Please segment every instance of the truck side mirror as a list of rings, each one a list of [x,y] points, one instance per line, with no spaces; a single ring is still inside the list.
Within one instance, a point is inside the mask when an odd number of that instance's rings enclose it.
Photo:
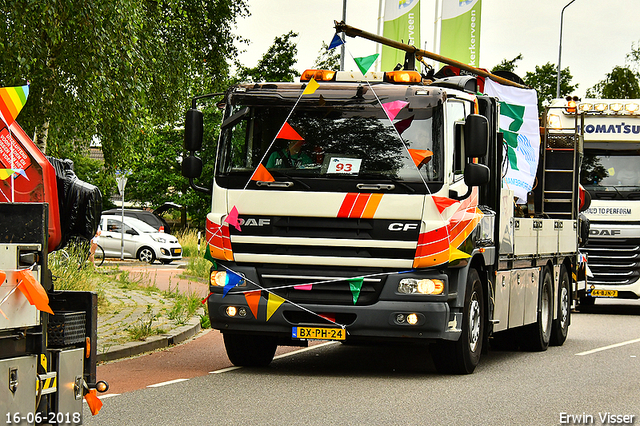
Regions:
[[[203,115],[201,111],[192,108],[187,111],[185,123],[185,127],[184,146],[185,150],[192,152],[194,151],[198,151],[202,148],[203,132]]]
[[[486,155],[488,147],[488,119],[482,115],[472,114],[466,117],[464,128],[464,141],[465,155],[469,158],[482,157]]]
[[[479,186],[483,185],[489,182],[490,176],[490,170],[486,165],[474,163],[469,163],[465,165],[464,176],[464,182],[468,187]]]
[[[182,164],[182,175],[187,178],[194,179],[200,177],[202,172],[203,164],[201,159],[192,155],[191,155],[183,159]]]

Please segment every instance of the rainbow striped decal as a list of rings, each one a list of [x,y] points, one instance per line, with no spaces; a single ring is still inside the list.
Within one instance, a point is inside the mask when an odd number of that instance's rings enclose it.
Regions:
[[[207,217],[206,224],[206,231],[205,235],[210,255],[215,259],[233,261],[234,259],[230,241],[230,236],[228,224],[220,225],[213,223]]]
[[[468,237],[482,218],[483,214],[477,207],[478,195],[476,188],[470,197],[459,203],[450,199],[438,197],[431,197],[441,214],[448,207],[458,204],[456,209],[448,220],[448,225],[420,234],[413,265],[414,268],[420,268],[436,266],[458,259],[471,257],[469,254],[458,249]]]
[[[345,197],[337,215],[338,218],[360,218],[369,219],[373,218],[384,194],[374,193],[376,194],[366,193],[348,193]]]

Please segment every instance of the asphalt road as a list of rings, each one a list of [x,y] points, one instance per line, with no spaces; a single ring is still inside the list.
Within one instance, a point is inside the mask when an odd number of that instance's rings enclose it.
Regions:
[[[174,349],[176,359],[157,357],[157,363],[148,355],[135,364],[129,360],[111,364],[121,374],[137,374],[145,379],[123,390],[119,395],[103,398],[104,408],[95,418],[85,409],[86,425],[342,425],[491,425],[640,424],[640,301],[607,304],[599,301],[590,312],[574,314],[567,342],[561,347],[551,347],[545,352],[491,351],[482,358],[474,374],[467,376],[450,376],[437,373],[426,351],[418,348],[388,347],[352,347],[335,343],[321,344],[301,352],[292,352],[277,359],[266,369],[231,369],[214,331]],[[158,375],[162,363],[169,364],[175,378],[166,380]]]

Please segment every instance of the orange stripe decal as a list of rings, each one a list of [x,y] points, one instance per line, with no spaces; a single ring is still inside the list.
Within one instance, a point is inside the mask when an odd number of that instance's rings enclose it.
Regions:
[[[373,218],[384,194],[378,193],[373,194],[369,194],[371,195],[363,213],[361,218],[369,219]]]

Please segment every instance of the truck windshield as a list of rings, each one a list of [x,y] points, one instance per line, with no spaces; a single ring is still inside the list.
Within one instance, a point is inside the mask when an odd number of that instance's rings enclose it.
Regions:
[[[581,183],[586,189],[617,190],[637,190],[640,186],[640,169],[637,164],[640,164],[640,152],[636,150],[624,151],[585,150],[581,171]]]
[[[220,142],[216,181],[221,185],[232,188],[245,186],[260,162],[277,181],[303,182],[296,189],[337,191],[344,190],[346,184],[396,182],[395,189],[416,192],[434,191],[443,181],[442,153],[444,122],[442,104],[428,105],[421,99],[409,104],[401,110],[391,123],[378,100],[371,95],[352,99],[341,93],[342,98],[317,96],[312,99],[303,98],[294,108],[294,100],[284,101],[281,97],[251,96],[232,96]],[[419,170],[410,153],[425,156],[423,161],[419,161]]]

